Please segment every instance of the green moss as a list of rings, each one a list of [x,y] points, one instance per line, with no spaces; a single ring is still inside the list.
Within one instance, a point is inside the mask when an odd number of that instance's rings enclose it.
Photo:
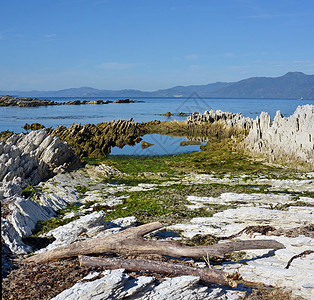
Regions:
[[[81,194],[85,194],[88,190],[89,189],[85,186],[78,185],[80,186],[76,186],[76,190]]]
[[[111,211],[107,213],[106,217],[108,221],[121,217],[136,216],[140,222],[144,223],[154,221],[158,221],[169,224],[187,221],[195,217],[209,217],[217,212],[236,207],[235,203],[223,204],[209,204],[205,207],[200,209],[192,210],[187,209],[186,205],[191,204],[187,200],[187,196],[192,195],[202,197],[217,197],[226,192],[234,192],[238,193],[247,192],[257,192],[246,186],[231,186],[219,184],[202,184],[188,185],[176,184],[169,186],[158,186],[155,190],[131,192],[123,192],[123,194],[129,196],[122,204],[117,206]]]
[[[208,211],[204,208],[197,210],[188,210],[185,205],[188,204],[186,197],[179,194],[172,187],[167,189],[160,189],[149,191],[129,192],[129,197],[123,200],[123,204],[117,206],[111,211],[106,213],[106,219],[109,221],[121,217],[136,216],[139,222],[144,223],[155,221],[159,221],[165,224],[170,224],[193,218],[193,217],[212,216],[212,212]]]
[[[217,244],[219,240],[219,238],[213,235],[209,234],[205,235],[198,234],[190,238],[186,238],[182,241],[185,245],[194,246],[205,246]]]
[[[110,176],[103,179],[103,182],[119,185],[117,184],[124,184],[128,186],[136,186],[141,183],[152,184],[156,183],[157,184],[167,179],[161,180],[152,178],[145,178],[144,176],[136,175],[126,175],[124,176]]]
[[[38,221],[35,228],[32,233],[33,236],[38,236],[51,230],[64,225],[79,218],[81,216],[75,216],[71,218],[69,218],[63,219],[64,215],[72,211],[78,211],[80,207],[83,204],[77,203],[73,203],[75,204],[70,205],[63,209],[58,211],[56,217],[53,217],[47,220],[42,220]]]
[[[89,164],[97,164],[104,163],[114,167],[124,173],[135,175],[146,172],[158,173],[163,172],[167,173],[168,175],[190,173],[199,173],[214,174],[222,179],[226,174],[230,177],[245,175],[244,182],[262,176],[266,178],[284,178],[286,179],[295,177],[295,170],[286,168],[282,168],[278,166],[271,166],[262,160],[257,160],[249,156],[243,151],[239,149],[235,140],[229,139],[212,138],[205,146],[201,146],[201,151],[186,154],[165,156],[156,156],[152,157],[138,156],[110,156],[99,159],[84,158],[85,162]]]
[[[302,192],[301,191],[298,195],[297,199],[299,199],[301,197],[307,197],[314,198],[314,192],[306,191]]]
[[[32,186],[27,186],[29,187],[25,187],[22,191],[22,196],[26,198],[30,198],[29,197],[31,198],[35,196],[39,195],[39,193],[36,189],[36,188]]]
[[[155,173],[162,172],[166,172],[172,174],[174,171],[167,165],[166,160],[171,159],[167,156],[135,156],[120,155],[116,156],[111,156],[105,157],[101,159],[96,159],[84,158],[84,161],[89,164],[99,164],[104,163],[115,168],[124,173],[131,175],[136,175],[145,172],[151,172]]]
[[[75,220],[79,218],[79,216],[73,216],[75,217],[64,219],[63,219],[59,217],[54,217],[47,220],[41,221],[43,220],[38,221],[35,228],[32,233],[34,236],[38,236],[41,234],[48,232],[53,229],[58,228],[56,227],[62,226]]]

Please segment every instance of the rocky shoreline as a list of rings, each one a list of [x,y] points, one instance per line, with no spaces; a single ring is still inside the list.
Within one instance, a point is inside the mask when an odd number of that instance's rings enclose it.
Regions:
[[[51,106],[49,105],[78,105],[91,104],[95,104],[100,105],[98,104],[120,103],[140,103],[145,101],[138,100],[122,99],[118,99],[114,101],[108,100],[72,100],[65,102],[59,102],[53,101],[46,99],[42,100],[35,98],[24,98],[9,96],[0,96],[0,106],[4,106],[7,107],[11,106],[26,107]]]
[[[269,286],[272,292],[283,293],[285,298],[311,299],[314,295],[313,277],[314,233],[313,217],[314,213],[313,168],[311,159],[313,152],[313,139],[308,137],[313,127],[314,106],[304,106],[297,109],[293,116],[284,119],[278,112],[273,123],[265,113],[255,120],[244,118],[238,114],[223,113],[219,111],[189,116],[186,124],[171,123],[165,131],[182,132],[188,127],[199,133],[203,129],[203,137],[210,136],[209,132],[217,134],[229,128],[228,136],[244,133],[241,140],[250,147],[257,146],[259,152],[269,151],[276,159],[286,150],[296,159],[305,162],[312,172],[298,172],[294,169],[286,173],[287,168],[278,169],[243,156],[257,171],[247,173],[239,167],[220,174],[206,173],[199,170],[199,156],[193,154],[184,158],[159,158],[159,162],[146,166],[139,161],[135,162],[135,170],[125,171],[124,164],[108,159],[95,165],[82,165],[79,158],[86,157],[101,157],[109,153],[112,146],[122,146],[140,141],[141,134],[162,130],[163,123],[138,124],[131,120],[81,126],[76,124],[68,128],[60,127],[53,130],[33,131],[27,134],[14,134],[0,142],[0,173],[2,268],[4,299],[25,299],[38,284],[43,287],[38,295],[32,295],[32,299],[63,299],[68,296],[75,299],[78,289],[87,300],[100,293],[104,299],[129,297],[133,299],[160,299],[169,298],[169,294],[178,299],[240,299],[252,296],[258,289],[249,287],[248,282]],[[233,253],[231,260],[226,258],[220,262],[214,258],[211,262],[215,267],[240,278],[237,288],[232,289],[221,286],[205,285],[197,277],[187,276],[164,278],[156,274],[128,274],[122,270],[108,271],[100,269],[86,269],[76,266],[80,272],[69,278],[70,282],[60,288],[53,284],[57,273],[47,273],[41,266],[21,264],[21,256],[33,252],[42,252],[78,241],[112,234],[136,225],[160,219],[166,227],[147,238],[205,242],[208,237],[217,241],[223,237],[242,239],[271,238],[284,244],[286,248],[277,251],[259,250],[249,250],[239,254]],[[72,260],[62,263],[51,263],[44,265],[47,271],[58,265],[67,274],[77,262]],[[240,160],[241,146],[230,150],[227,145],[228,159],[234,155],[235,167]],[[31,275],[32,282],[27,282],[29,288],[19,287],[21,279]],[[291,258],[307,251],[307,254],[296,259],[289,268],[285,268]],[[217,164],[226,164],[226,155],[214,159]],[[204,260],[191,260],[191,264],[205,267]],[[212,159],[212,151],[206,152],[206,146],[200,154]],[[187,165],[188,172],[179,170],[191,161],[195,161],[195,167]],[[288,138],[291,142],[289,147],[282,147],[281,141]],[[47,281],[35,281],[41,273],[46,274]],[[153,171],[157,165],[163,165],[161,171]],[[277,178],[280,173],[285,174],[283,178]],[[22,288],[25,294],[18,294]]]

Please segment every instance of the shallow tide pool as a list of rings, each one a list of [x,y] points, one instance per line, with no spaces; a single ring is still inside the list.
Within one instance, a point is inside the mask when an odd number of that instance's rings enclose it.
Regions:
[[[170,155],[186,153],[192,152],[200,150],[200,146],[206,144],[206,141],[191,140],[185,137],[175,137],[166,135],[154,134],[147,134],[142,137],[142,141],[133,146],[126,145],[121,149],[117,147],[112,147],[110,155],[138,155],[145,156],[166,155]],[[146,148],[141,146],[143,141],[153,145]]]

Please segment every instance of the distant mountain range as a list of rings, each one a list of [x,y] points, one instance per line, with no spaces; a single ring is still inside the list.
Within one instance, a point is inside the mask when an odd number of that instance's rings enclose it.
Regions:
[[[254,77],[235,82],[218,82],[205,85],[176,86],[171,88],[148,92],[133,89],[115,90],[102,90],[89,87],[72,88],[55,91],[0,91],[0,95],[13,95],[23,97],[113,97],[126,97],[130,98],[139,97],[189,97],[192,93],[196,93],[201,97],[230,98],[270,98],[293,99],[314,99],[314,75],[307,75],[301,72],[290,72],[280,77]]]

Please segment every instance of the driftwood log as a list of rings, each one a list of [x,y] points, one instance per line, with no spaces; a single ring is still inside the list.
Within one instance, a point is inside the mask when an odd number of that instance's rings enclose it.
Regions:
[[[205,256],[223,257],[228,252],[250,249],[281,249],[285,247],[282,244],[273,240],[248,240],[227,242],[222,244],[217,244],[209,246],[195,246],[193,247],[184,245],[176,241],[162,241],[146,240],[142,237],[146,234],[163,227],[160,222],[156,222],[130,228],[115,234],[99,238],[91,239],[78,242],[65,246],[60,247],[50,251],[32,256],[23,261],[28,262],[43,263],[64,258],[74,257],[80,255],[103,253],[134,254],[155,254],[172,256],[177,257],[184,257],[199,258]]]
[[[117,269],[122,268],[128,271],[143,272],[155,272],[160,274],[164,274],[177,276],[186,275],[198,276],[202,281],[235,287],[237,284],[232,280],[227,278],[227,274],[221,271],[210,268],[201,268],[193,267],[181,264],[175,264],[166,262],[138,259],[105,258],[85,256],[79,254],[78,258],[81,266],[103,267],[107,269]]]

